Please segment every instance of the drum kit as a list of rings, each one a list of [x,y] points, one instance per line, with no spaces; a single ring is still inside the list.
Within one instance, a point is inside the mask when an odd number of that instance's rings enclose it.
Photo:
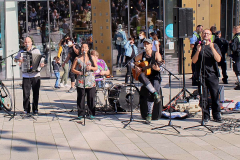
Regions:
[[[112,77],[106,78],[107,77],[103,77],[95,79],[96,83],[96,110],[108,112],[107,111],[123,112],[127,112],[131,110],[130,102],[130,98],[133,97],[133,110],[139,107],[139,97],[140,96],[138,88],[134,85],[131,86],[130,84],[114,84],[113,85],[112,80],[117,80],[117,79]],[[102,96],[105,102],[105,105],[101,102]]]

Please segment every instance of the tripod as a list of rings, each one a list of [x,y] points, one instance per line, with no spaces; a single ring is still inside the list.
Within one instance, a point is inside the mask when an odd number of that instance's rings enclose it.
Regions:
[[[174,101],[181,95],[183,94],[183,97],[185,100],[186,96],[186,91],[190,96],[194,96],[190,93],[191,92],[187,90],[185,84],[185,60],[186,58],[184,57],[183,46],[183,38],[179,38],[179,50],[181,54],[182,52],[183,60],[183,86],[182,90],[167,103],[166,106],[168,106]]]
[[[131,98],[130,99],[131,113],[130,118],[129,120],[123,121],[121,122],[123,123],[127,122],[126,125],[125,123],[123,128],[126,128],[129,124],[130,126],[130,123],[134,121],[137,122],[142,122],[140,121],[134,120],[133,117],[133,113],[132,115],[133,111],[133,92],[132,94],[133,90],[133,84],[134,86],[133,81],[132,71],[130,69],[131,74],[130,72],[130,96],[127,98]],[[136,54],[133,58],[132,56],[132,59],[127,62],[123,68],[127,66],[128,65],[132,65],[130,64],[132,61],[136,56]],[[122,67],[121,69],[118,71],[122,71]]]
[[[202,117],[201,124],[199,125],[194,126],[185,128],[183,129],[188,129],[193,128],[200,127],[202,126],[206,128],[213,133],[213,131],[207,126],[212,126],[210,125],[205,125],[204,118],[204,111],[206,108],[206,103],[203,103],[203,97],[204,99],[203,94],[203,71],[204,73],[204,77],[205,79],[205,66],[203,69],[203,66],[205,63],[204,51],[205,45],[205,41],[202,46],[201,64],[200,71],[200,96],[202,107]],[[204,81],[204,83],[206,83],[205,80]]]
[[[176,127],[181,128],[180,126],[173,125],[172,123],[172,119],[171,115],[172,111],[171,112],[172,109],[171,102],[170,100],[170,106],[167,108],[169,108],[170,118],[168,125],[166,125],[159,127],[152,128],[151,130],[153,130],[167,127],[171,127],[175,130],[180,134],[180,133],[176,128]],[[173,73],[168,70],[163,66],[162,66],[169,74],[168,73],[169,77],[169,86],[170,92],[169,99],[171,100],[171,76],[173,76],[178,80],[180,79],[173,74]]]

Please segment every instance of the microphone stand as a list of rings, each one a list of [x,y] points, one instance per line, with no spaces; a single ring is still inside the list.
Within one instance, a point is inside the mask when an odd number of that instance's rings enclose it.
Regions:
[[[202,126],[206,128],[213,133],[214,133],[213,130],[212,130],[207,126],[212,126],[210,125],[206,125],[204,121],[204,110],[206,110],[206,106],[205,104],[207,103],[203,103],[203,97],[204,99],[203,94],[203,76],[202,72],[204,72],[204,83],[206,83],[205,80],[205,69],[203,69],[203,65],[205,65],[205,60],[204,53],[205,43],[203,43],[202,47],[201,51],[202,49],[201,61],[200,74],[199,79],[200,77],[200,91],[199,91],[202,107],[202,117],[201,124],[199,125],[194,126],[190,127],[184,128],[184,130],[192,128],[200,127]]]
[[[128,96],[132,99],[130,99],[131,113],[130,118],[131,119],[120,122],[122,123],[129,122],[123,125],[125,126],[122,128],[126,128],[129,124],[130,126],[130,123],[134,121],[137,122],[141,122],[142,124],[142,121],[138,121],[133,119],[133,113],[132,115],[133,111],[133,99],[132,88],[134,84],[133,85],[133,81],[132,70],[130,70],[131,75],[130,78],[130,96]],[[125,65],[123,68],[127,66],[128,64],[132,65],[130,64],[136,56],[136,53],[135,56],[130,59]],[[122,70],[122,68],[118,70],[121,72]]]
[[[16,113],[15,104],[16,104],[15,99],[15,86],[14,82],[15,84],[14,77],[14,71],[13,67],[17,66],[13,64],[13,56],[19,52],[20,51],[16,52],[12,54],[7,57],[6,56],[3,60],[2,58],[2,61],[7,59],[7,58],[11,57],[12,61],[12,66],[11,64],[12,70],[12,74],[13,88],[13,93],[14,107],[14,111],[12,116],[9,112],[6,113],[10,116],[11,116],[9,120],[9,121],[15,117]]]
[[[175,77],[178,81],[180,79],[177,77],[171,72],[162,65],[161,67],[165,69],[163,70],[166,70],[169,74],[168,73],[169,77],[169,85],[170,93],[169,97],[170,101],[170,106],[168,107],[167,105],[167,108],[169,108],[170,117],[168,125],[166,125],[159,127],[152,128],[151,130],[153,130],[167,127],[171,127],[178,132],[179,135],[180,133],[176,128],[176,127],[181,128],[181,126],[177,126],[172,124],[172,119],[171,115],[172,111],[171,100],[171,76]]]

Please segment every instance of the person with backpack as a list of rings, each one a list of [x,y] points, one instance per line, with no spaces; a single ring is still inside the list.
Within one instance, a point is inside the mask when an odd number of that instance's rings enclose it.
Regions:
[[[87,43],[83,43],[81,47],[81,49],[77,50],[79,56],[76,57],[73,63],[71,70],[76,76],[77,74],[77,82],[78,80],[77,87],[77,99],[78,115],[78,119],[80,119],[84,118],[85,114],[85,94],[87,94],[87,105],[89,109],[89,117],[90,119],[94,119],[95,111],[95,105],[96,87],[95,76],[94,72],[98,69],[96,56],[90,55],[89,48]]]
[[[227,71],[226,72],[227,68],[226,57],[225,57],[228,50],[228,41],[221,37],[221,31],[217,31],[216,33],[215,31],[215,39],[214,43],[216,43],[221,51],[222,57],[221,62],[218,63],[219,66],[221,66],[222,72],[222,76],[223,76],[222,80],[224,84],[228,84],[228,80]]]
[[[68,55],[68,48],[69,48],[67,43],[68,41],[67,39],[63,39],[60,47],[59,48],[58,57],[60,58],[61,56],[62,60],[62,62],[63,64],[66,59]],[[69,71],[69,65],[64,65],[63,69],[64,71],[64,72],[61,79],[59,87],[70,87],[67,84],[68,75]]]
[[[238,90],[240,90],[240,26],[235,26],[233,29],[234,36],[232,40],[228,43],[230,43],[230,48],[232,52],[233,52],[231,56],[234,62],[233,65],[233,71],[234,71],[237,78],[237,86],[233,89]]]

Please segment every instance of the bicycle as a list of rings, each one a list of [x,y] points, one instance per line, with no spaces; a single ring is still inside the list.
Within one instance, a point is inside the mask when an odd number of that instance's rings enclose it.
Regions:
[[[4,84],[1,79],[0,82],[0,109],[1,109],[8,113],[12,110],[13,103],[12,102],[12,98],[10,93],[8,89]]]

